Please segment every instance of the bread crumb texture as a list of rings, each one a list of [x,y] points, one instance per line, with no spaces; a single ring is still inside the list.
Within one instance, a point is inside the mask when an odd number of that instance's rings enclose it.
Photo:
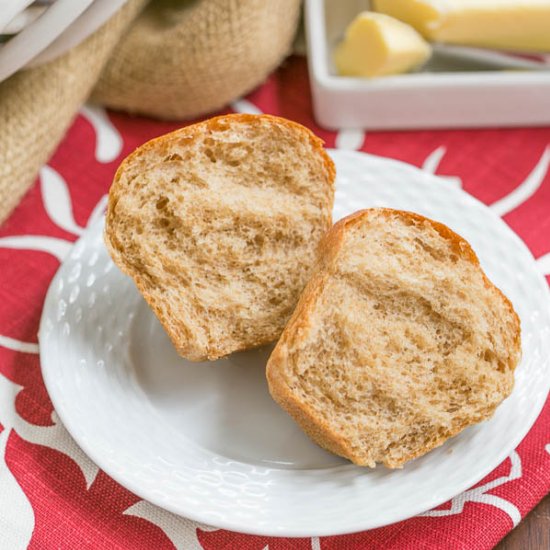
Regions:
[[[187,127],[147,143],[138,149],[121,164],[110,191],[104,239],[115,263],[131,277],[164,326],[180,355],[192,360],[215,359],[235,351],[255,347],[277,339],[294,308],[315,262],[319,241],[330,226],[334,192],[334,166],[322,147],[322,141],[302,126],[280,118],[264,115],[227,115]]]
[[[327,235],[322,245],[323,255],[268,363],[267,374],[272,396],[319,445],[360,465],[374,467],[377,463],[396,468],[438,446],[468,426],[490,417],[496,408],[512,391],[515,369],[520,357],[520,322],[508,299],[486,278],[473,251],[467,242],[444,225],[411,213],[386,209],[371,209],[359,212],[339,222]]]

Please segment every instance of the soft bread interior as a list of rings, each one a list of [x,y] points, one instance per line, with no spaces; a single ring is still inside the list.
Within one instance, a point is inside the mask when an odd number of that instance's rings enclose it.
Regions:
[[[324,264],[313,277],[268,366],[268,375],[273,395],[319,444],[362,465],[374,466],[378,461],[394,468],[438,445],[468,425],[488,418],[513,388],[513,371],[519,359],[519,321],[508,300],[486,279],[469,245],[445,227],[420,217],[400,212],[381,209],[366,211],[338,228],[327,239]]]
[[[330,225],[333,196],[334,170],[318,139],[303,127],[276,118],[237,115],[223,117],[172,134],[137,153],[121,169],[110,198],[106,236],[115,261],[136,280],[138,286],[161,320],[181,354],[193,360],[211,359],[275,340],[280,334],[294,307],[315,261],[317,244]]]

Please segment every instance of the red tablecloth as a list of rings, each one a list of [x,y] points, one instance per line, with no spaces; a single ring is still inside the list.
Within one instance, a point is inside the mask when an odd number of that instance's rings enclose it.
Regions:
[[[313,539],[271,539],[202,527],[145,503],[104,474],[79,450],[57,418],[42,381],[37,344],[37,330],[46,290],[71,242],[83,231],[94,208],[107,191],[119,161],[142,142],[180,126],[111,113],[87,106],[77,118],[60,147],[13,215],[0,229],[0,515],[0,548],[75,549],[201,548],[208,549],[366,549],[481,549],[493,547],[550,489],[550,407],[548,403],[530,433],[511,456],[475,487],[426,515],[383,528],[351,535]],[[327,147],[353,148],[410,162],[432,172],[460,180],[463,189],[494,208],[530,247],[543,273],[550,274],[550,128],[525,129],[395,132],[330,132],[320,129],[313,120],[306,67],[303,58],[291,58],[259,89],[233,106],[233,110],[256,110],[281,115],[305,124],[325,140]]]

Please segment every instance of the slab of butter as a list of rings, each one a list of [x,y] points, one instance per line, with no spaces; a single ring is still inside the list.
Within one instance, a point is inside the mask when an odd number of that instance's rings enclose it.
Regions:
[[[358,15],[346,29],[345,38],[336,48],[334,54],[334,60],[336,68],[339,74],[345,76],[352,76],[371,77],[395,74],[406,72],[425,62],[431,54],[431,48],[421,35],[410,26],[398,20],[384,14],[372,12],[363,12]]]
[[[510,50],[550,52],[550,0],[373,0],[374,9],[399,19],[413,26],[426,38],[433,41]]]

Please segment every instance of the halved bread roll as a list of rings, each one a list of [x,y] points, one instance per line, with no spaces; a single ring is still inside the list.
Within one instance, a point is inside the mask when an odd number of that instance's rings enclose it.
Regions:
[[[130,276],[163,325],[179,353],[192,361],[212,360],[236,351],[263,345],[278,338],[294,308],[315,262],[318,244],[330,225],[334,194],[335,166],[322,147],[322,141],[301,125],[269,115],[226,115],[190,126],[146,143],[127,158],[117,172],[110,191],[104,240],[115,263]]]
[[[298,305],[267,364],[267,378],[272,396],[319,445],[360,465],[373,467],[379,462],[393,469],[433,449],[468,426],[488,418],[513,389],[514,371],[520,357],[520,323],[511,303],[486,277],[470,245],[446,226],[416,214],[388,209],[368,209],[339,221],[324,238],[320,260],[301,297]]]

